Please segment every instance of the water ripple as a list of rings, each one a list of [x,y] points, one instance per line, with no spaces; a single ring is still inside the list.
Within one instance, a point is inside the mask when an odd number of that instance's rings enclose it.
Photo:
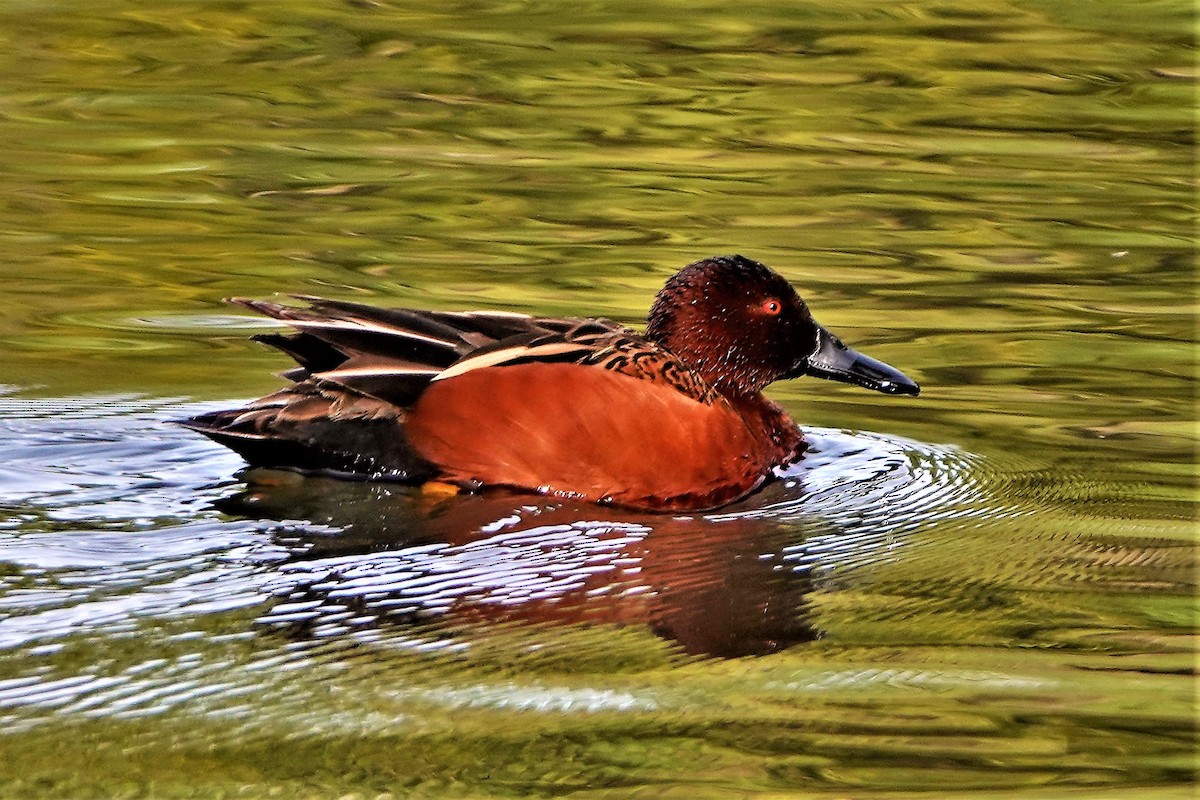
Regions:
[[[888,570],[939,557],[950,540],[957,558],[986,560],[990,541],[971,532],[996,520],[1018,521],[1035,515],[1039,506],[1002,501],[993,487],[1007,470],[960,449],[872,433],[806,427],[810,453],[757,496],[718,513],[669,516],[644,514],[501,492],[434,500],[406,487],[299,478],[242,484],[230,478],[241,464],[227,452],[165,422],[212,406],[121,396],[41,400],[0,396],[0,459],[6,466],[0,496],[7,519],[0,528],[0,648],[44,664],[88,642],[116,642],[155,628],[165,654],[129,664],[98,665],[70,672],[38,667],[0,680],[2,721],[20,728],[48,710],[58,715],[129,717],[185,711],[251,723],[250,696],[300,709],[302,699],[288,696],[287,673],[322,671],[356,654],[393,653],[424,660],[550,659],[567,647],[574,662],[609,659],[613,641],[588,635],[589,627],[652,632],[677,657],[730,657],[773,652],[824,636],[841,617],[829,599],[887,581]],[[417,684],[394,691],[397,708],[377,712],[380,729],[406,724],[408,703],[537,710],[650,710],[667,701],[590,687]],[[1082,562],[1116,572],[1188,567],[1175,550],[1092,549],[1071,537],[1062,537],[1036,561],[1009,560],[1008,572],[1068,579]],[[991,590],[995,576],[965,577],[949,594],[917,577],[909,596],[884,608],[860,607],[860,620],[910,620]],[[813,679],[821,690],[863,680],[935,685],[937,677],[855,675]]]

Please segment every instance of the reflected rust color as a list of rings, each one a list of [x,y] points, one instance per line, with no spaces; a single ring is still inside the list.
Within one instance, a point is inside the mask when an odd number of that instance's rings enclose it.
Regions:
[[[297,560],[363,557],[358,567],[383,552],[440,545],[431,557],[445,565],[469,551],[480,554],[472,569],[440,573],[438,582],[417,574],[400,581],[383,567],[369,578],[385,589],[368,593],[376,605],[391,595],[415,604],[417,611],[380,624],[404,625],[439,609],[443,624],[497,623],[644,626],[691,656],[732,657],[771,653],[817,636],[807,618],[805,597],[812,587],[807,574],[783,559],[784,546],[795,543],[796,528],[772,520],[737,515],[717,521],[701,517],[651,517],[629,510],[569,502],[521,507],[519,495],[504,490],[446,500],[402,493],[367,496],[367,487],[322,480],[272,486],[257,483],[252,490],[224,501],[223,510],[269,518],[322,509],[323,521],[343,528],[341,535],[307,537],[297,551]],[[339,609],[351,604],[342,579],[325,588],[305,589],[304,600],[327,599]],[[539,578],[553,584],[553,590],[528,591]],[[456,597],[448,609],[443,603],[447,593]],[[298,636],[309,626],[292,628]]]

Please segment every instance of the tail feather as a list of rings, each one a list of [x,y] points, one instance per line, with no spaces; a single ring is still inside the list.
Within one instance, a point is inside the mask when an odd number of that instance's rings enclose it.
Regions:
[[[316,414],[303,414],[304,419],[297,419],[297,410],[294,405],[282,408],[236,409],[213,412],[180,421],[181,425],[204,435],[236,452],[251,465],[294,470],[309,473],[329,473],[417,483],[431,478],[437,471],[411,448],[404,433],[402,421],[394,416],[331,418]]]

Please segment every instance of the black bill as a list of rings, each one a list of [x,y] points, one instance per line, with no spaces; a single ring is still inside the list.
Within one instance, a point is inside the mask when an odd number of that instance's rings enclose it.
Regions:
[[[919,385],[892,366],[862,354],[847,346],[837,337],[822,327],[817,326],[818,342],[816,350],[805,360],[797,364],[796,375],[805,374],[827,379],[854,384],[887,394],[904,394],[916,396],[920,390]]]

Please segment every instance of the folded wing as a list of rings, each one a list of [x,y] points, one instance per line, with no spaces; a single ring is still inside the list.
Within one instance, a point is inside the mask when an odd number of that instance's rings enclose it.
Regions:
[[[542,318],[502,312],[448,312],[379,308],[351,302],[297,295],[308,307],[234,298],[231,302],[285,323],[296,332],[262,334],[252,338],[288,354],[298,365],[282,374],[292,385],[243,407],[200,415],[181,423],[233,449],[252,464],[410,481],[426,480],[439,471],[412,450],[403,430],[410,408],[435,380],[491,365],[585,360],[606,340],[630,335],[624,328],[609,321]]]

